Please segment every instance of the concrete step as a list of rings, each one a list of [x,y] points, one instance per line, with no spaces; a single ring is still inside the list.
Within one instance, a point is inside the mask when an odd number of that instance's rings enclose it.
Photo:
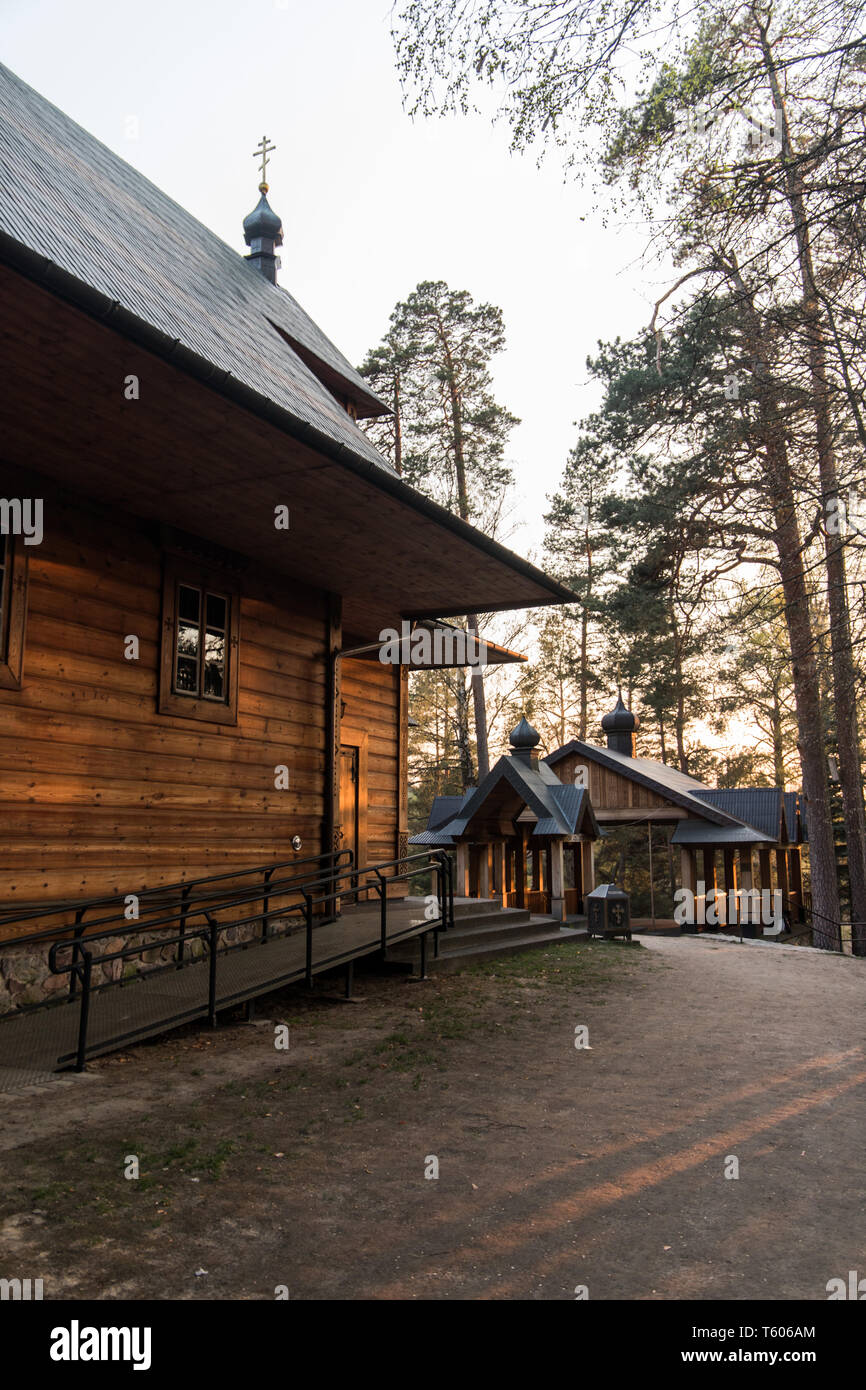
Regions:
[[[548,928],[535,926],[528,921],[523,923],[509,926],[493,926],[486,928],[476,928],[470,932],[449,931],[440,935],[440,952],[450,952],[475,946],[483,946],[496,944],[500,942],[506,943],[516,936],[529,937],[544,933]]]
[[[503,911],[500,898],[484,899],[476,898],[454,897],[454,914],[455,920],[467,917],[474,917]],[[404,901],[408,906],[423,909],[427,899],[416,896],[409,896]]]
[[[509,909],[494,913],[473,914],[473,916],[455,917],[454,927],[447,930],[448,939],[480,931],[495,930],[508,930],[528,926],[531,921],[531,913],[517,909]]]
[[[467,917],[472,917],[517,909],[503,909],[500,898],[485,899],[467,898],[454,898],[454,914],[455,920]]]
[[[437,960],[428,955],[428,971],[437,971],[446,973],[458,971],[467,965],[508,955],[573,940],[585,939],[586,934],[584,930],[560,927],[551,921],[546,930],[538,930],[531,933],[514,932],[507,940],[491,942],[482,938],[470,945],[448,948],[444,947],[444,935],[440,943],[440,954]]]

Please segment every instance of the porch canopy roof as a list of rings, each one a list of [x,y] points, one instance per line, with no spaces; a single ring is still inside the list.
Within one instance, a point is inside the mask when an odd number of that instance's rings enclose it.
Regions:
[[[671,843],[686,846],[720,847],[731,846],[757,846],[776,843],[747,825],[737,826],[718,826],[702,820],[688,818],[679,822],[671,838]]]
[[[655,793],[676,809],[678,817],[672,843],[686,846],[787,845],[803,836],[802,825],[787,822],[790,815],[799,818],[799,795],[774,787],[708,788],[691,776],[655,760],[634,757],[616,750],[573,740],[547,756],[545,762],[553,768],[569,755],[577,755],[619,774],[635,784]],[[659,818],[661,813],[641,807],[627,807],[618,813],[636,821]],[[600,820],[611,819],[612,811],[608,808],[599,810]]]
[[[387,660],[385,648],[398,647],[401,655],[400,663],[412,670],[448,669],[466,667],[483,669],[487,666],[528,662],[526,656],[483,638],[478,638],[466,630],[441,621],[421,619],[411,624],[405,622],[401,625],[407,635],[398,634],[398,640],[388,639],[384,645],[380,640],[354,647],[342,648],[340,656],[368,660]],[[419,632],[428,634],[431,639],[426,645],[433,648],[429,654],[415,650],[415,637]]]
[[[4,461],[142,518],[163,522],[259,561],[279,574],[343,596],[343,633],[366,640],[401,618],[457,616],[575,601],[571,591],[407,485],[355,424],[344,402],[361,418],[388,411],[345,359],[291,297],[127,164],[0,65],[0,131],[5,169],[0,185],[0,312],[7,327],[2,346]],[[289,508],[289,529],[275,528],[276,507]],[[125,382],[138,378],[138,398],[126,399]]]
[[[534,818],[525,822],[532,838],[562,838],[577,834],[598,838],[599,830],[587,791],[583,788],[562,784],[544,763],[530,764],[512,756],[502,756],[476,789],[470,789],[463,798],[435,798],[426,830],[411,838],[413,844],[448,846],[462,840],[488,840],[502,837],[505,832],[515,833],[515,820],[526,811]]]

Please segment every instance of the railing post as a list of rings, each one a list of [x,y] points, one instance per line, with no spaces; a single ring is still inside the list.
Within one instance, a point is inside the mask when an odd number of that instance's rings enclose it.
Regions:
[[[83,970],[82,993],[80,1011],[76,1068],[76,1072],[83,1072],[86,1064],[86,1053],[91,991],[92,963],[91,953],[82,948],[81,953],[84,959]]]
[[[377,869],[375,871],[378,882],[377,886],[380,897],[380,938],[381,950],[385,953],[387,946],[387,899],[386,884],[381,872]]]
[[[306,929],[306,983],[308,988],[312,990],[313,982],[313,952],[312,948],[313,928],[312,897],[308,892],[304,892]]]
[[[190,885],[186,885],[182,890],[181,895],[181,916],[179,936],[182,938],[178,944],[178,963],[177,968],[180,969],[183,963],[185,956],[185,938],[187,918],[189,910]]]
[[[266,891],[263,895],[262,934],[261,938],[263,942],[268,941],[269,925],[268,915],[267,917],[270,899],[270,893]],[[273,867],[265,871],[264,880],[265,885],[269,885],[273,872]]]
[[[215,1028],[217,1024],[216,992],[217,986],[217,960],[218,924],[215,918],[206,912],[206,918],[209,928],[209,980],[208,1017],[211,1028]]]
[[[75,914],[75,929],[73,934],[72,967],[70,974],[69,999],[75,998],[77,985],[77,972],[75,968],[78,960],[80,939],[83,933],[83,919],[86,909],[81,907]]]

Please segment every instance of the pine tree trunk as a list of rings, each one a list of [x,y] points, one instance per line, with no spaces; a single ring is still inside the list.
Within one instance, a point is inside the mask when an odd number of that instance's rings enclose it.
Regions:
[[[798,747],[802,771],[808,835],[813,917],[814,945],[833,950],[838,941],[836,924],[840,921],[840,907],[829,794],[824,759],[824,736],[817,666],[799,529],[795,509],[789,463],[783,442],[768,442],[766,452],[768,477],[773,495],[776,540],[791,653],[798,731]]]
[[[450,400],[458,512],[462,520],[470,522],[470,510],[466,475],[461,401],[453,360],[444,330],[444,326],[440,326],[440,335],[447,366],[449,396]],[[488,774],[489,768],[486,704],[482,670],[476,666],[472,671],[471,682],[476,739],[476,755],[478,763],[479,780]],[[477,638],[479,634],[477,615],[471,614],[467,616],[467,629]]]
[[[588,725],[588,644],[589,604],[592,596],[593,582],[592,546],[587,509],[587,523],[584,534],[586,565],[586,580],[583,592],[583,604],[581,616],[580,641],[579,710],[579,724],[578,737],[580,741],[586,741]]]
[[[489,772],[489,761],[486,704],[482,670],[478,667],[472,667],[471,686],[476,737],[476,753],[479,783]],[[478,617],[471,613],[467,618],[467,630],[478,639],[479,635]]]
[[[852,933],[852,948],[857,955],[866,955],[866,822],[861,777],[861,755],[855,698],[856,682],[847,594],[844,536],[832,534],[827,524],[831,502],[838,505],[838,480],[829,397],[830,388],[826,359],[825,328],[821,318],[801,173],[792,149],[784,99],[766,29],[759,27],[764,62],[775,106],[782,119],[782,157],[787,200],[793,220],[805,312],[808,356],[825,532],[825,558],[833,682],[833,694],[850,886],[852,922],[864,924]]]
[[[774,540],[778,556],[791,655],[800,759],[808,829],[814,944],[829,950],[837,947],[840,904],[829,793],[824,754],[824,730],[814,636],[793,483],[776,383],[759,365],[772,360],[768,344],[764,341],[761,320],[745,284],[735,267],[731,275],[741,295],[741,310],[747,324],[756,371],[760,435],[764,446],[762,457],[767,491],[775,523]]]
[[[587,737],[588,717],[588,681],[587,658],[588,636],[588,610],[585,603],[581,617],[580,640],[579,706],[578,740],[585,742]]]
[[[676,698],[675,733],[679,771],[689,774],[688,760],[685,745],[685,721],[684,683],[680,634],[672,604],[669,611],[674,637],[674,662]]]
[[[771,713],[771,730],[774,764],[774,775],[776,784],[784,789],[785,785],[785,773],[783,751],[783,729],[781,705],[779,695],[778,682],[773,686],[773,693]]]
[[[456,709],[455,714],[455,730],[463,790],[465,791],[474,784],[475,779],[469,730],[469,716],[468,695],[462,671],[458,671],[455,686]]]
[[[394,464],[398,475],[402,475],[402,461],[403,449],[402,432],[401,393],[402,378],[399,367],[395,370],[393,399],[394,423]]]

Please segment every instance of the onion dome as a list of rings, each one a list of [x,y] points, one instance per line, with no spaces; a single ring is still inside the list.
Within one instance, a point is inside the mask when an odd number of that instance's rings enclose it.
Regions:
[[[267,200],[268,185],[264,183],[259,185],[261,196],[256,208],[243,220],[244,239],[251,250],[247,259],[272,283],[276,283],[276,273],[279,266],[279,261],[275,253],[277,247],[281,246],[283,241],[281,219],[272,209]]]
[[[607,747],[613,750],[631,756],[635,756],[635,733],[639,722],[637,718],[623,703],[621,690],[620,688],[615,706],[601,721],[601,728],[607,736]]]

